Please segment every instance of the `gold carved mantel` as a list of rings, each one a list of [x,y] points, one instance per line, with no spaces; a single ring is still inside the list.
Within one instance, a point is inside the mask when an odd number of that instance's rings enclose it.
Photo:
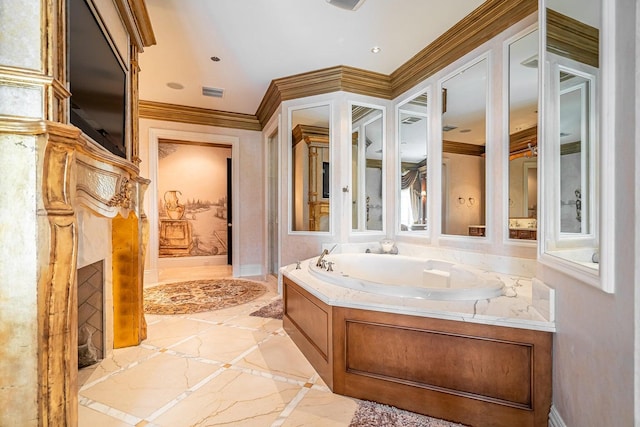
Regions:
[[[36,183],[41,190],[36,200],[38,260],[37,301],[38,360],[39,418],[47,421],[50,426],[76,425],[77,421],[77,307],[76,280],[79,230],[77,216],[78,209],[87,208],[97,216],[111,219],[112,237],[111,243],[114,304],[114,347],[136,345],[146,338],[146,325],[144,320],[142,302],[142,285],[145,244],[145,216],[141,209],[142,199],[141,194],[150,182],[139,176],[136,167],[104,151],[93,147],[76,127],[53,122],[10,121],[4,120],[0,122],[0,135],[8,128],[33,142],[32,155],[37,163]],[[25,142],[24,149],[29,150],[29,145]]]
[[[127,160],[116,157],[85,139],[78,128],[69,125],[70,97],[67,63],[67,0],[3,0],[3,12],[0,19],[0,153],[0,343],[0,426],[76,426],[78,422],[77,345],[77,304],[76,271],[85,251],[81,244],[88,239],[83,227],[101,224],[93,244],[101,249],[98,256],[111,258],[111,269],[105,270],[110,276],[114,294],[123,295],[113,299],[113,322],[115,346],[138,344],[145,336],[146,331],[142,314],[142,280],[148,223],[141,209],[143,192],[149,181],[139,176],[138,135],[138,53],[155,42],[144,0],[117,0],[95,1],[102,25],[113,47],[122,53],[123,68],[127,74]]]

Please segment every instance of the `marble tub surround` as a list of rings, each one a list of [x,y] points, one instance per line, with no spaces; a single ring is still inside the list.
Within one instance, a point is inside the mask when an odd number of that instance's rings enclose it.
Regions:
[[[534,277],[536,273],[536,260],[532,259],[504,256],[478,252],[474,252],[448,248],[418,245],[400,242],[395,242],[396,254],[427,259],[436,259],[469,266],[483,270],[525,277]],[[368,249],[374,253],[380,249],[380,242],[369,242],[367,243],[354,243],[338,244],[332,253],[365,253]],[[331,249],[336,243],[322,244],[321,249]]]
[[[329,305],[343,307],[383,311],[393,313],[502,326],[553,332],[555,331],[555,325],[552,317],[554,300],[553,291],[540,281],[536,281],[536,298],[534,303],[533,283],[530,277],[492,271],[504,284],[504,295],[495,298],[465,301],[447,301],[397,297],[386,295],[377,295],[373,293],[341,287],[319,279],[310,273],[308,262],[315,262],[316,258],[301,262],[301,268],[297,269],[295,264],[283,267],[280,273],[296,282],[313,295]],[[526,271],[526,263],[513,263],[517,266],[522,266],[521,271]],[[335,249],[345,250],[344,246]],[[400,251],[407,248],[399,247]]]

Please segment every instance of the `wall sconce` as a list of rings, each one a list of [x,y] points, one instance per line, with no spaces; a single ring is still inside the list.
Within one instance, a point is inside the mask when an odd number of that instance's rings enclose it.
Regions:
[[[476,202],[476,198],[472,197],[465,198],[461,196],[459,196],[458,199],[458,203],[461,205],[465,205],[465,204],[469,207],[473,206]]]
[[[424,198],[426,197],[426,192],[427,191],[423,190],[421,192],[421,197]]]

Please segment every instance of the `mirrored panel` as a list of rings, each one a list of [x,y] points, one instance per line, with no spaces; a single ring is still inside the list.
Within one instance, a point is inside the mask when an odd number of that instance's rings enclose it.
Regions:
[[[486,183],[485,179],[486,157],[487,62],[483,59],[444,81],[441,86],[442,100],[442,234],[481,237],[486,235],[485,227],[486,213]]]
[[[521,240],[537,240],[537,231],[538,205],[537,199],[538,189],[537,177],[538,159],[538,140],[537,136],[538,108],[538,30],[535,30],[509,44],[508,49],[509,143],[509,212],[508,222],[509,238]]]
[[[428,228],[427,207],[427,182],[428,126],[428,93],[424,92],[398,107],[399,148],[398,146],[400,166],[400,207],[399,211],[400,231],[417,232],[423,232]]]
[[[290,114],[291,148],[291,213],[291,231],[319,231],[328,232],[330,228],[330,190],[331,176],[330,153],[330,105],[321,105],[307,108],[293,109]]]
[[[376,108],[363,105],[351,104],[351,122],[352,144],[351,150],[352,212],[352,231],[382,231],[384,222],[384,196],[383,192],[384,172],[384,111],[380,108]]]
[[[598,223],[600,203],[597,199],[598,178],[599,138],[600,126],[598,109],[605,99],[604,93],[600,93],[601,54],[600,46],[602,2],[598,0],[587,0],[580,2],[569,2],[558,0],[546,1],[545,76],[544,101],[541,105],[545,112],[544,150],[543,155],[544,167],[542,203],[545,218],[543,254],[552,256],[544,259],[562,266],[569,273],[599,287],[598,276],[600,258],[599,241],[600,227]]]
[[[558,76],[560,83],[559,103],[560,143],[559,182],[560,200],[560,233],[571,235],[590,233],[590,210],[592,193],[590,189],[591,184],[590,173],[591,164],[590,157],[590,147],[592,143],[591,91],[592,79],[588,77],[576,75],[572,71],[561,68]]]

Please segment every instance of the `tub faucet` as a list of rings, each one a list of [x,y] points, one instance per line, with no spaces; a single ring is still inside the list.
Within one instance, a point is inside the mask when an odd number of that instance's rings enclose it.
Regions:
[[[318,267],[322,268],[323,258],[330,252],[326,249],[324,249],[318,259],[316,263],[316,267]]]
[[[333,251],[337,245],[336,243],[330,250],[324,249],[318,259],[317,264],[316,262],[316,267],[324,268],[323,264],[324,258],[327,255]]]

